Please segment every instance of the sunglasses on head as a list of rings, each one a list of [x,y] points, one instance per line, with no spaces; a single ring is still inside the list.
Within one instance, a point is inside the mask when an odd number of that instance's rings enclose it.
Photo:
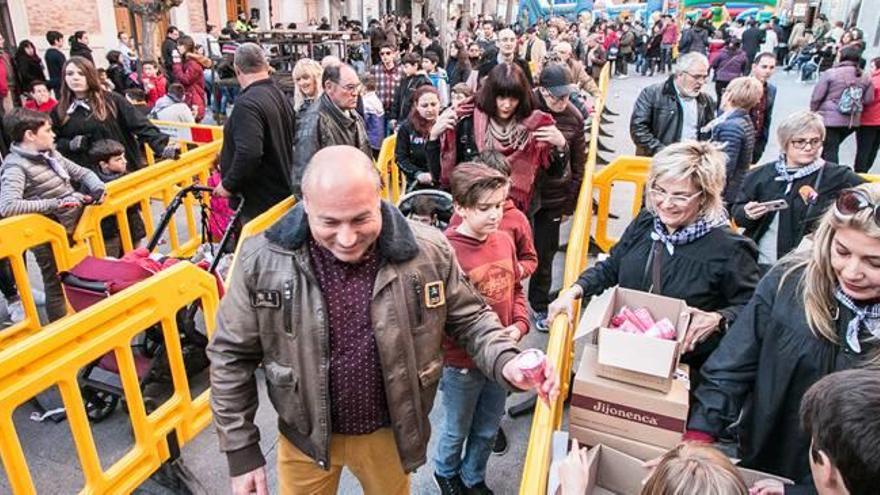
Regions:
[[[872,217],[875,223],[880,227],[880,204],[876,204],[871,201],[867,194],[862,191],[854,189],[849,189],[841,192],[836,201],[835,205],[839,213],[843,215],[849,216],[857,214],[862,211],[868,209],[872,209]]]

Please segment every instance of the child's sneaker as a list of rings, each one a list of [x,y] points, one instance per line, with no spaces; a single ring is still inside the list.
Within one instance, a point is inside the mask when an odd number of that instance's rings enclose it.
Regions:
[[[545,333],[549,332],[549,326],[548,315],[546,311],[535,312],[535,328],[540,332]]]

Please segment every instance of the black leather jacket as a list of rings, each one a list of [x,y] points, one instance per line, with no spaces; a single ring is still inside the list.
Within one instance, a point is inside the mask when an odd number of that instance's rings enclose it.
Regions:
[[[679,141],[682,133],[683,111],[673,82],[674,74],[664,82],[649,86],[642,90],[635,104],[630,124],[630,131],[632,139],[636,146],[636,154],[642,156],[652,156],[669,144]],[[697,96],[698,112],[698,127],[702,128],[714,118],[715,112],[715,101],[705,93],[701,93]],[[699,140],[709,136],[698,135]]]

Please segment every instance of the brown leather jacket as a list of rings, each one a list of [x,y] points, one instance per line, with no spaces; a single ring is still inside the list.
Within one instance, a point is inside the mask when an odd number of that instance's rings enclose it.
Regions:
[[[216,330],[207,349],[211,362],[211,402],[221,450],[227,454],[233,477],[265,464],[259,445],[260,434],[253,421],[258,403],[255,371],[261,362],[265,371],[269,397],[279,416],[279,429],[283,435],[324,469],[329,469],[330,418],[328,321],[322,294],[312,269],[308,250],[309,222],[300,204],[263,235],[244,241],[228,291],[220,304]],[[381,203],[383,225],[377,244],[383,262],[374,284],[372,318],[383,374],[392,427],[403,468],[409,473],[425,463],[430,430],[429,416],[443,364],[440,345],[444,334],[450,335],[471,354],[482,373],[511,388],[502,376],[503,366],[519,352],[514,342],[503,333],[501,323],[461,272],[450,245],[439,230],[408,222],[392,205]]]

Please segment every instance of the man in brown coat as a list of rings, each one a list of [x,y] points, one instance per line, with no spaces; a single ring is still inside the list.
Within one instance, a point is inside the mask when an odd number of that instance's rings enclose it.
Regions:
[[[271,401],[279,416],[278,469],[279,493],[336,494],[342,467],[347,466],[361,483],[366,494],[409,494],[409,474],[426,462],[426,450],[431,430],[428,417],[443,367],[441,341],[448,334],[467,350],[483,373],[512,390],[531,387],[519,370],[520,352],[493,313],[461,272],[451,247],[439,230],[407,221],[397,209],[380,199],[381,182],[368,156],[349,146],[333,146],[319,151],[310,162],[302,179],[303,201],[263,235],[246,240],[218,314],[217,329],[208,348],[211,365],[211,401],[221,449],[228,456],[234,494],[266,493],[265,460],[259,446],[260,433],[253,421],[258,401],[255,371],[262,363]],[[537,392],[545,397],[558,394],[558,381],[549,362]]]

